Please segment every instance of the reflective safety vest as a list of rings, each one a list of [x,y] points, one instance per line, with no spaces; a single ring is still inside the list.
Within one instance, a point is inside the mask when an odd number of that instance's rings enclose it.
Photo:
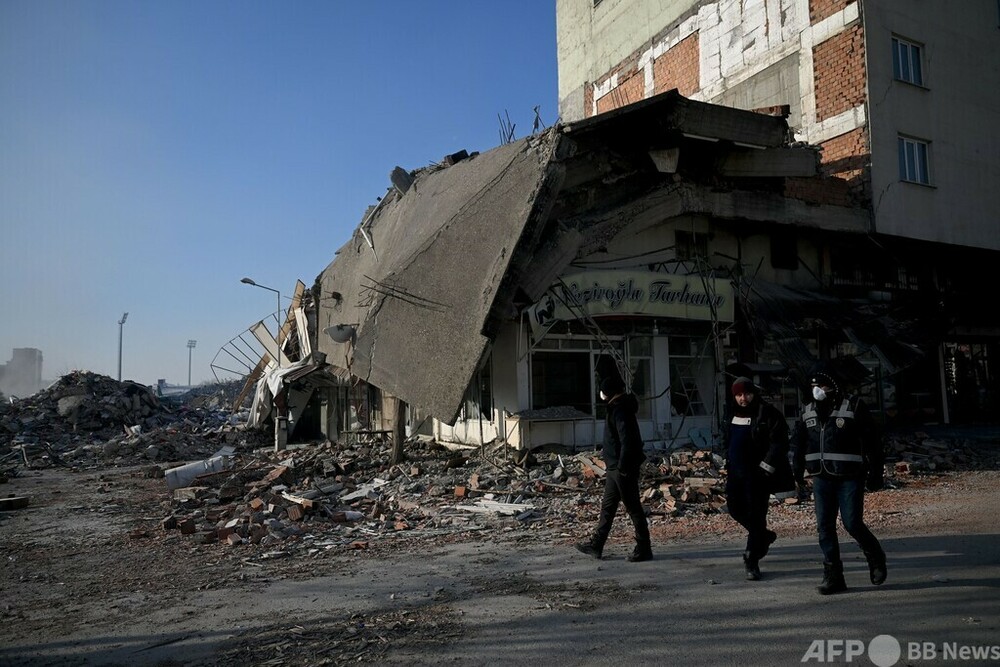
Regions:
[[[837,408],[831,411],[826,420],[821,422],[815,403],[808,404],[803,411],[801,419],[805,427],[806,442],[799,445],[805,444],[805,469],[808,475],[823,474],[838,477],[856,477],[865,475],[864,435],[856,419],[853,404],[857,401],[852,397],[845,397]]]

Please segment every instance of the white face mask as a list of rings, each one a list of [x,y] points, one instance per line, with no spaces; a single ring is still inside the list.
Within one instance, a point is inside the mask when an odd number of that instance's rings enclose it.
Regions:
[[[602,391],[600,391],[599,394],[601,400],[606,402],[608,399],[607,395]]]
[[[827,394],[822,388],[818,386],[814,386],[812,389],[812,393],[815,400],[819,401],[823,401],[827,398]]]

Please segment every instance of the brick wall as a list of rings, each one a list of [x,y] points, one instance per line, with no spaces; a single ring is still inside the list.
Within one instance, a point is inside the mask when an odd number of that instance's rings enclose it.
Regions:
[[[640,101],[644,98],[645,82],[644,73],[633,66],[631,69],[619,72],[619,84],[608,93],[597,100],[597,112],[602,113]]]
[[[681,41],[653,61],[653,70],[654,94],[658,94],[676,88],[681,95],[689,96],[699,90],[700,84],[699,33],[694,33]]]
[[[847,5],[852,4],[853,0],[809,0],[810,23],[814,24],[845,8]]]
[[[813,47],[814,77],[817,121],[821,121],[851,109],[864,103],[866,82],[865,71],[863,32],[860,25],[856,25]]]
[[[790,178],[786,179],[786,195],[814,203],[844,205],[867,205],[870,198],[869,183],[870,151],[866,127],[861,127],[822,143],[821,177],[816,179],[806,179]]]

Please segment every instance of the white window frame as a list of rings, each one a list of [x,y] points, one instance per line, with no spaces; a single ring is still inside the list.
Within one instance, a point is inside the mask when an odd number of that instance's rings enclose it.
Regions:
[[[923,87],[924,83],[923,64],[922,60],[923,52],[923,45],[893,35],[892,40],[892,56],[893,76],[895,80]]]
[[[929,165],[930,161],[930,142],[902,135],[898,135],[897,145],[898,149],[898,159],[900,175],[900,180],[923,185],[930,185]]]

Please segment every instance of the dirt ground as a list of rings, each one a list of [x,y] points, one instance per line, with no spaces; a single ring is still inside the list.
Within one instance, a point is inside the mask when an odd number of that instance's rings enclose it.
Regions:
[[[494,541],[514,545],[537,544],[565,550],[588,534],[599,507],[599,491],[594,489],[558,493],[558,504],[572,507],[578,520],[566,523],[561,517],[520,525],[513,521],[497,528],[439,533],[412,531],[370,537],[364,549],[303,544],[301,548],[275,552],[272,560],[255,545],[201,544],[177,531],[164,531],[159,523],[170,511],[170,497],[162,479],[148,478],[142,468],[72,471],[61,468],[25,471],[0,486],[0,497],[29,496],[29,507],[0,513],[0,540],[3,558],[0,564],[0,647],[21,647],[27,657],[33,645],[51,645],[106,628],[130,627],[139,618],[172,617],[209,618],[219,610],[200,608],[196,591],[250,592],[277,580],[296,581],[348,571],[361,560],[391,559],[448,544]],[[394,611],[375,616],[352,615],[327,625],[319,635],[303,629],[293,642],[282,634],[234,635],[221,644],[210,664],[338,664],[345,661],[381,661],[388,644],[419,652],[421,645],[452,640],[462,635],[462,626],[452,615],[436,614],[434,602],[447,603],[447,591],[437,590],[419,611]],[[887,489],[867,496],[866,519],[878,536],[996,532],[1000,524],[1000,470],[993,464],[984,469],[892,478]],[[691,515],[680,518],[652,517],[654,545],[697,543],[739,538],[740,528],[725,514]],[[780,537],[807,537],[815,533],[812,503],[771,506],[770,523]],[[528,577],[499,572],[479,575],[481,587],[517,591],[539,585]],[[585,607],[595,594],[607,598],[613,591],[559,590],[543,591],[553,604]],[[27,664],[96,664],[70,651],[57,660],[40,655]],[[613,539],[625,546],[628,531],[616,530]],[[140,655],[132,664],[153,664]],[[319,659],[316,646],[325,647]]]

